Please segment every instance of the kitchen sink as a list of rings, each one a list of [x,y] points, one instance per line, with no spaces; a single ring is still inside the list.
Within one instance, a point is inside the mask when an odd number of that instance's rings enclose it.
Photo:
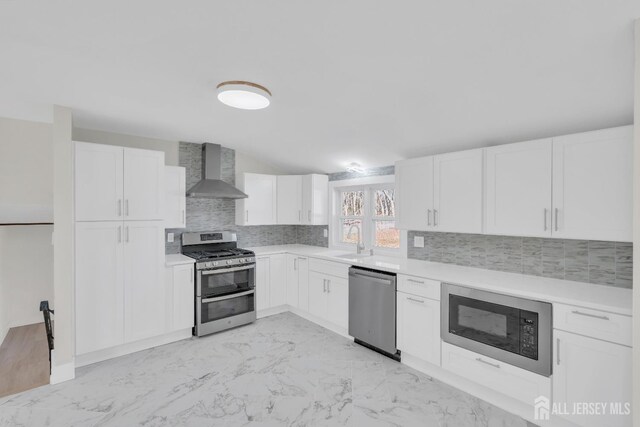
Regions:
[[[358,254],[352,253],[348,253],[350,254],[336,255],[337,258],[352,259],[358,259],[365,258],[373,256],[372,255],[368,253]]]

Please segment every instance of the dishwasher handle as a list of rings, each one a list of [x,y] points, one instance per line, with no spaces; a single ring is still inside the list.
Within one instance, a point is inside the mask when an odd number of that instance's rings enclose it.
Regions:
[[[349,271],[349,278],[361,278],[366,280],[370,282],[374,282],[379,284],[392,286],[395,287],[396,283],[396,276],[392,274],[380,273],[375,272],[366,270],[351,268]]]

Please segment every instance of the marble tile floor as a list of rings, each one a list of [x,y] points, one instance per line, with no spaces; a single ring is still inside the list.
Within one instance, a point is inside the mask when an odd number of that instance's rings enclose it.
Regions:
[[[80,368],[74,381],[43,387],[0,399],[0,426],[246,426],[472,426],[503,427],[528,426],[524,420],[356,344],[288,312],[259,320],[254,324],[202,338],[189,339]]]

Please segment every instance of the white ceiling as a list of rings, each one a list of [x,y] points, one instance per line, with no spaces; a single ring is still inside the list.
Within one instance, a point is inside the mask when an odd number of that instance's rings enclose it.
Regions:
[[[32,1],[2,0],[0,4],[0,116],[51,121],[51,103],[73,107],[75,126],[167,139],[216,142],[252,154],[292,171],[338,171],[353,160],[367,166],[387,165],[398,159],[632,123],[633,102],[633,19],[640,16],[640,0],[416,0],[412,1],[344,0],[303,1],[189,0]],[[227,107],[216,101],[215,86],[224,80],[246,79],[267,86],[273,93],[272,106],[262,111],[242,111]]]

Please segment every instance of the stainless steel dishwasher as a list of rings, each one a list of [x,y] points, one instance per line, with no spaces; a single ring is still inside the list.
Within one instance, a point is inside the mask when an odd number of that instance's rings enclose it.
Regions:
[[[355,338],[355,342],[370,348],[396,360],[400,360],[400,354],[396,347],[396,274],[355,267],[350,267],[349,272],[349,334]]]

